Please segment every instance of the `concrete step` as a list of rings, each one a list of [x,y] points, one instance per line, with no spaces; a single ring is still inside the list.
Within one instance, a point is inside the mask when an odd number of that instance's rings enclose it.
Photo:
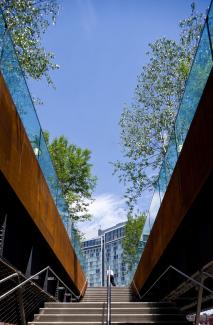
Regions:
[[[107,305],[103,303],[101,307],[97,307],[93,306],[94,307],[69,308],[63,307],[65,308],[40,308],[40,314],[87,314],[85,315],[92,314],[103,314],[105,311],[106,313]],[[131,307],[126,308],[124,307],[118,306],[115,308],[114,306],[111,310],[111,314],[149,314],[147,313],[156,314],[173,314],[177,313],[177,309],[173,308],[160,308],[152,307],[151,309],[148,307],[143,308]]]
[[[191,323],[183,321],[177,322],[170,322],[172,321],[165,322],[167,321],[159,322],[150,322],[152,321],[146,322],[140,322],[140,324],[137,320],[136,322],[130,321],[132,322],[111,322],[111,325],[133,325],[131,324],[137,325],[135,324],[142,325],[151,325],[155,324],[164,325],[187,325],[191,324]],[[97,322],[38,322],[32,321],[34,322],[28,322],[28,325],[68,325],[103,325],[103,321]]]
[[[85,297],[80,301],[106,301],[107,297],[108,296],[96,296],[92,297]],[[135,300],[131,297],[129,297],[121,296],[122,297],[116,296],[112,296],[111,299],[111,301],[132,301]]]
[[[129,290],[124,290],[118,289],[115,287],[111,287],[111,292],[126,293],[130,293],[133,291]],[[86,292],[91,293],[102,293],[107,292],[107,289],[101,290],[97,289],[99,290],[95,289],[91,290],[87,289]]]
[[[85,290],[90,291],[99,291],[103,290],[103,291],[105,290],[106,292],[107,288],[108,287],[89,287]],[[114,290],[127,291],[131,291],[131,290],[130,288],[126,288],[117,286],[111,286],[111,289]]]
[[[107,295],[107,293],[99,293],[101,294],[93,293],[87,293],[83,296],[86,297],[106,297]],[[135,295],[130,294],[120,293],[122,294],[118,293],[111,293],[111,296],[114,297],[132,297]]]
[[[111,286],[111,291],[118,292],[132,292],[132,290],[130,289],[125,289],[114,286]],[[100,289],[96,288],[87,288],[86,291],[91,292],[106,292],[107,290],[107,288]]]
[[[133,295],[133,293],[131,292],[123,292],[115,291],[111,291],[111,294],[114,295]],[[102,291],[104,292],[100,291],[102,292],[85,292],[85,295],[106,295],[107,293],[107,291]]]
[[[170,307],[172,308],[176,305],[169,303],[149,302],[113,302],[111,305],[112,308],[139,308],[146,308],[144,307],[150,308],[155,307],[159,308],[163,308]],[[45,308],[49,308],[47,307],[54,308],[83,308],[81,307],[90,308],[98,307],[96,308],[102,308],[104,304],[104,302],[85,302],[79,301],[81,302],[68,302],[64,303],[58,302],[45,302]]]
[[[87,299],[96,299],[97,302],[99,299],[106,299],[107,295],[103,295],[103,296],[101,295],[97,296],[99,295],[96,295],[92,296],[85,296],[81,299],[83,300],[85,299],[89,300]],[[119,296],[112,295],[111,298],[114,299],[130,299],[133,297],[131,296],[127,296],[123,295]]]
[[[99,290],[101,291],[97,290],[86,290],[85,294],[106,294],[107,292],[107,290]],[[125,291],[117,290],[113,290],[113,287],[111,290],[112,295],[113,294],[132,294],[132,291]]]
[[[104,298],[108,296],[105,294],[103,295],[86,295],[82,298],[84,299],[88,299],[92,298],[90,299],[96,298],[98,300],[100,298]],[[128,295],[111,295],[112,298],[124,298],[126,299],[131,298],[134,296]]]
[[[82,302],[107,302],[107,298],[102,298],[96,299],[98,298],[91,299],[91,298],[89,299],[83,299]],[[130,302],[134,300],[128,299],[111,299],[112,302]]]
[[[106,317],[105,315],[101,314],[93,313],[95,314],[62,314],[36,314],[33,321],[46,322],[85,322],[91,321],[89,322],[96,321],[103,321]],[[175,322],[179,321],[183,321],[185,320],[183,316],[179,314],[124,314],[126,315],[119,313],[121,314],[115,314],[111,316],[112,321],[123,322],[146,322],[153,321],[151,322],[162,321],[160,322],[166,321]]]
[[[107,290],[107,287],[87,287],[87,290]],[[113,287],[112,285],[112,289],[119,290],[133,290],[129,287]]]

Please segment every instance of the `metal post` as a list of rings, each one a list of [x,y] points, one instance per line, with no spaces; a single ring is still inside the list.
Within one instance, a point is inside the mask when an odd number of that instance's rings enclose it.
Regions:
[[[5,235],[6,229],[7,219],[7,215],[6,213],[4,220],[4,222],[0,231],[1,231],[0,238],[1,242],[0,243],[0,256],[3,257],[3,251],[4,247]]]
[[[200,321],[200,315],[202,302],[203,288],[204,287],[199,286],[198,292],[198,296],[197,307],[196,316],[195,325],[199,325]],[[204,278],[202,272],[200,274],[200,282],[203,286]]]
[[[107,324],[110,325],[111,325],[111,285],[110,276],[111,272],[110,265],[107,272]]]
[[[66,298],[67,289],[65,289],[63,302],[67,302],[67,296]]]
[[[49,272],[48,268],[46,271],[45,278],[44,282],[43,289],[45,292],[48,292],[48,277],[49,273],[48,270]]]
[[[111,280],[109,275],[109,325],[111,325]]]
[[[33,246],[32,249],[31,249],[29,258],[25,274],[28,278],[29,277],[31,276],[32,269],[32,265],[33,251]]]
[[[22,293],[23,289],[21,286],[19,289],[18,287],[17,294],[17,298],[19,307],[20,315],[21,324],[24,325],[26,325],[26,320],[24,306],[23,299],[23,295]],[[18,276],[18,281],[20,284],[20,279]]]
[[[58,290],[59,286],[59,280],[57,280],[56,288],[55,293],[55,297],[57,300],[58,302],[59,298],[59,288]]]

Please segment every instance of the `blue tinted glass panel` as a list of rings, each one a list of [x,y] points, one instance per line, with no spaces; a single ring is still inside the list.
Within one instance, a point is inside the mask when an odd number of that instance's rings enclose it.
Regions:
[[[167,181],[166,172],[165,161],[163,161],[160,172],[159,177],[158,183],[159,185],[159,189],[160,201],[162,202],[164,195],[166,191],[168,182]]]
[[[142,242],[143,241],[145,240],[143,239],[147,237],[145,236],[150,234],[150,229],[151,231],[150,226],[150,222],[149,217],[150,219],[149,215],[150,214],[148,214],[145,222],[141,237]]]
[[[158,181],[153,195],[151,202],[149,210],[149,223],[150,229],[151,229],[153,225],[159,209],[161,201],[160,202],[160,197],[159,186]]]
[[[47,182],[52,195],[55,201],[56,202],[58,187],[58,181],[56,173],[51,160],[50,155],[47,148],[46,143],[44,139],[42,132],[41,134],[40,141],[39,154],[38,159],[42,170],[44,175]]]
[[[187,81],[185,90],[176,121],[175,125],[175,129],[177,142],[177,147],[179,153],[182,148],[185,139],[189,128],[193,118],[200,99],[202,95],[204,89],[212,67],[212,59],[207,28],[206,24],[202,34],[197,52]]]
[[[21,69],[8,31],[4,32],[4,23],[0,14],[0,44],[1,58],[0,65],[1,71],[9,90],[18,113],[21,119],[36,156],[38,160],[44,176],[49,187],[51,193],[71,240],[73,239],[77,255],[82,266],[84,269],[84,261],[82,257],[78,236],[74,233],[72,231],[71,223],[68,212],[68,208],[64,200],[61,190],[59,186],[59,182],[48,151],[34,106],[23,74]]]
[[[0,12],[0,58],[1,56],[3,45],[5,30],[5,23],[2,15]]]
[[[175,165],[177,161],[178,156],[177,155],[177,149],[175,136],[174,131],[173,131],[171,135],[167,150],[167,152],[164,159],[165,163],[166,175],[167,181],[168,183],[170,179],[174,169]]]
[[[68,208],[63,196],[62,191],[60,187],[58,187],[57,196],[56,204],[60,215],[61,215],[62,220],[66,229],[68,230],[69,226],[69,221]]]
[[[14,50],[13,44],[10,37],[7,32],[5,36],[4,46],[3,46],[1,63],[0,67],[4,78],[6,82],[8,87],[14,103],[23,123],[29,139],[33,147],[34,148],[38,149],[38,147],[40,136],[40,127],[32,101],[29,92],[26,82],[21,69],[17,60],[16,54]]]
[[[212,48],[213,40],[213,1],[209,11],[208,18],[208,22],[210,35],[211,41],[211,46]]]

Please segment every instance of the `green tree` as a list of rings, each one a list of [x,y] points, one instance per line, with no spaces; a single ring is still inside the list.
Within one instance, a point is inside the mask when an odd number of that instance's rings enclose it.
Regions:
[[[131,214],[128,214],[128,217],[126,225],[125,224],[124,237],[122,242],[123,252],[123,260],[127,265],[129,270],[131,270],[133,265],[137,262],[138,254],[139,256],[141,255],[140,244],[142,231],[145,223],[146,218],[146,214],[140,214],[133,217]]]
[[[54,24],[58,13],[59,7],[56,0],[0,0],[0,5],[4,14],[8,29],[11,33],[17,54],[23,70],[26,76],[30,76],[34,79],[40,79],[44,76],[49,84],[53,84],[50,75],[50,71],[58,68],[58,65],[53,62],[54,54],[50,52],[46,52],[44,48],[41,44],[41,35],[44,34],[50,23]]]
[[[49,132],[44,132],[45,138],[54,165],[57,173],[60,184],[61,189],[65,199],[68,205],[69,209],[70,216],[73,222],[80,221],[84,221],[92,218],[88,212],[88,207],[92,200],[92,193],[96,184],[96,178],[92,174],[92,166],[89,162],[91,157],[91,152],[87,149],[82,149],[73,144],[69,144],[68,140],[63,136],[56,138],[51,142],[49,140]]]
[[[119,180],[124,183],[126,190],[125,196],[131,211],[143,191],[152,190],[157,178],[162,160],[167,148],[168,142],[182,95],[184,90],[185,82],[187,78],[199,39],[204,20],[204,15],[195,11],[195,4],[190,5],[192,10],[190,17],[180,22],[180,34],[179,41],[170,40],[163,37],[149,45],[150,51],[148,52],[149,60],[148,64],[143,67],[136,86],[134,100],[132,104],[124,109],[120,119],[121,137],[121,143],[124,160],[114,162],[114,173],[118,174]]]

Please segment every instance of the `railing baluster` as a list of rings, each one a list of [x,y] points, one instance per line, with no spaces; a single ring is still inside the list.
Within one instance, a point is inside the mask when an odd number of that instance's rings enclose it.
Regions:
[[[111,325],[111,283],[110,278],[111,272],[110,265],[107,271],[107,325]]]
[[[18,303],[20,314],[21,323],[22,325],[26,325],[26,320],[24,307],[23,298],[23,288],[21,287],[19,287],[17,291],[17,297]],[[20,285],[20,279],[18,275],[18,281]]]
[[[201,286],[199,286],[198,293],[197,308],[196,312],[196,316],[195,325],[199,325],[200,321],[200,316],[202,303],[203,287]],[[202,272],[200,274],[200,282],[203,286],[204,278]]]

